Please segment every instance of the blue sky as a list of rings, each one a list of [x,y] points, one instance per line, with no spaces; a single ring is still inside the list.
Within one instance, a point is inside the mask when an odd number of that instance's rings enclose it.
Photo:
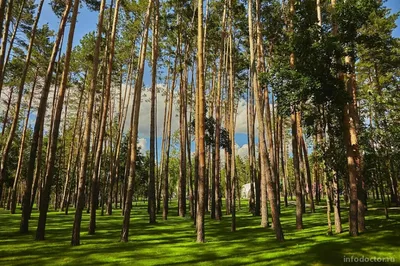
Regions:
[[[82,5],[78,19],[77,27],[75,31],[74,44],[79,44],[79,40],[87,33],[91,31],[95,31],[96,27],[97,19],[97,12],[92,12],[87,9],[85,5]],[[58,28],[59,20],[52,11],[50,4],[50,1],[46,1],[43,8],[42,16],[40,21],[40,25],[49,24],[50,28],[56,31]],[[400,0],[387,0],[385,4],[388,7],[394,12],[400,12]],[[400,17],[397,21],[398,26],[395,30],[393,35],[400,38]],[[145,84],[149,84],[151,79],[147,76],[144,81]]]
[[[78,21],[75,33],[74,41],[74,45],[79,44],[80,39],[87,33],[96,29],[97,17],[97,12],[92,12],[87,9],[85,5],[80,9],[80,13],[78,17]],[[50,1],[46,1],[43,8],[42,16],[40,21],[40,25],[49,24],[50,28],[56,31],[58,28],[59,23],[59,19],[53,13],[50,5]],[[388,7],[394,12],[400,12],[400,0],[389,0],[384,4]],[[240,146],[247,144],[247,135],[243,133],[240,133],[235,135],[236,143]],[[144,84],[149,86],[150,82],[150,72],[148,67],[144,77]],[[395,30],[393,35],[400,38],[400,18],[396,21],[398,26]],[[145,137],[146,141],[143,143],[148,150],[148,138]],[[159,145],[161,142],[159,138]],[[237,123],[240,123],[239,119]],[[163,129],[159,129],[160,132]]]

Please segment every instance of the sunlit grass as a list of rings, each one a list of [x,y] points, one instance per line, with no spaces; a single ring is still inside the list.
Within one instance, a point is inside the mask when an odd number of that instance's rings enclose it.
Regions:
[[[206,244],[197,244],[193,223],[190,219],[176,216],[176,205],[172,204],[168,220],[164,222],[160,216],[156,225],[149,225],[145,203],[135,203],[131,220],[130,238],[128,243],[119,242],[122,221],[121,210],[116,210],[112,216],[102,216],[98,214],[96,235],[87,235],[89,215],[84,212],[82,223],[81,246],[71,248],[70,243],[74,214],[72,210],[67,216],[59,212],[49,211],[46,230],[46,240],[41,242],[33,241],[38,217],[37,210],[33,214],[30,223],[31,234],[19,235],[20,212],[12,216],[7,210],[0,210],[0,265],[89,265],[109,263],[115,265],[123,264],[136,265],[172,265],[176,264],[191,265],[195,264],[206,265],[343,265],[343,257],[393,257],[400,264],[400,213],[396,210],[391,211],[389,220],[385,219],[383,209],[368,211],[367,222],[368,232],[356,238],[348,237],[347,210],[342,211],[343,233],[327,236],[326,215],[325,209],[319,207],[316,214],[308,213],[304,215],[304,230],[299,231],[295,230],[295,206],[282,207],[282,221],[286,242],[280,243],[275,240],[272,228],[264,229],[259,226],[260,218],[251,216],[247,211],[247,207],[242,202],[242,208],[237,214],[237,232],[230,232],[230,217],[225,216],[222,222],[211,221],[208,214],[206,221]]]

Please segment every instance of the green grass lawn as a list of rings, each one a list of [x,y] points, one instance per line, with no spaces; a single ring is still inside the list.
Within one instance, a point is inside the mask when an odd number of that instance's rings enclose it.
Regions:
[[[157,225],[149,225],[145,203],[134,203],[129,240],[128,244],[119,242],[122,221],[121,210],[116,210],[112,216],[98,216],[96,236],[87,235],[89,215],[84,213],[82,224],[81,246],[71,248],[70,243],[74,215],[72,211],[67,216],[59,212],[49,212],[46,230],[46,240],[41,242],[33,241],[38,217],[37,210],[33,213],[30,225],[31,233],[27,235],[19,235],[20,212],[12,216],[7,210],[0,210],[0,265],[100,265],[110,263],[114,265],[126,264],[131,265],[287,265],[357,265],[357,263],[344,263],[344,257],[395,257],[396,263],[379,263],[379,265],[400,265],[400,212],[396,210],[391,211],[389,220],[385,219],[383,210],[369,210],[367,217],[367,232],[356,238],[348,237],[347,210],[342,210],[343,234],[327,236],[326,216],[325,209],[319,207],[316,214],[305,213],[303,220],[305,229],[300,231],[295,230],[295,207],[282,208],[281,216],[285,238],[283,243],[276,242],[272,228],[264,229],[259,226],[260,217],[252,217],[244,206],[237,214],[237,232],[230,232],[230,217],[224,216],[222,222],[211,221],[208,214],[206,221],[206,243],[200,244],[195,242],[196,237],[192,221],[188,218],[177,217],[176,205],[172,205],[168,221],[163,221],[159,216]],[[377,265],[371,262],[366,265]]]

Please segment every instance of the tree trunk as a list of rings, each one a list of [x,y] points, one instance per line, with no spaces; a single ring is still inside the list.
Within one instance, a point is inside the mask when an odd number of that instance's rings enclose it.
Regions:
[[[102,105],[101,119],[100,122],[99,134],[95,151],[94,165],[93,169],[92,178],[91,196],[90,215],[90,221],[88,231],[89,234],[95,234],[96,224],[96,211],[98,206],[99,192],[99,183],[100,175],[101,161],[103,150],[103,145],[105,134],[111,94],[113,62],[114,58],[114,51],[116,31],[116,26],[114,23],[117,23],[118,18],[119,4],[119,0],[116,3],[114,16],[113,26],[110,38],[110,47],[108,56],[106,80]]]
[[[197,61],[198,97],[198,105],[196,110],[198,122],[198,147],[196,147],[198,150],[198,192],[197,203],[196,220],[197,242],[201,243],[205,242],[204,220],[205,212],[205,95],[204,64],[204,56],[203,52],[204,48],[204,44],[203,35],[204,31],[203,26],[203,0],[198,0],[198,21],[197,44],[198,48],[197,53]]]
[[[77,149],[77,153],[75,159],[71,176],[75,176],[75,182],[71,182],[73,181],[71,180],[67,194],[66,198],[65,207],[65,215],[69,214],[68,213],[68,209],[70,205],[71,200],[71,196],[73,187],[77,188],[76,184],[78,184],[78,177],[76,173],[79,168],[80,157],[81,151],[83,149]],[[79,139],[77,148],[78,147],[82,147],[83,135],[83,124],[84,120],[80,118],[79,135],[78,133]],[[83,109],[82,111],[81,118],[84,113]],[[75,195],[74,198],[75,200]]]
[[[162,193],[163,201],[163,220],[167,220],[168,215],[169,187],[169,156],[170,152],[171,132],[172,115],[173,109],[174,92],[176,80],[178,60],[178,56],[180,55],[180,37],[178,37],[176,55],[174,62],[172,82],[171,87],[169,92],[169,96],[166,126],[165,142],[164,147],[165,149],[163,171],[162,170],[163,189]],[[167,86],[167,92],[168,90],[168,84]]]
[[[129,168],[129,172],[127,189],[127,193],[124,212],[124,216],[121,235],[121,242],[128,242],[129,231],[130,217],[132,205],[133,188],[136,172],[137,144],[138,130],[139,114],[141,99],[141,90],[143,83],[143,78],[145,57],[146,53],[148,36],[148,29],[150,21],[151,12],[153,1],[149,0],[147,9],[144,21],[144,28],[143,35],[138,64],[138,73],[135,85],[134,107],[132,110],[134,117],[133,123],[131,125],[131,146]],[[118,4],[120,0],[117,0]]]
[[[164,104],[164,108],[163,127],[162,141],[161,150],[161,158],[160,173],[158,177],[159,182],[158,186],[157,197],[157,213],[160,212],[161,204],[161,196],[163,181],[163,175],[165,160],[165,149],[167,134],[167,125],[168,105],[168,99],[169,93],[168,95],[169,88],[168,90],[170,74],[170,68],[168,64],[167,71],[166,81],[165,83],[167,84],[166,97]]]
[[[181,79],[182,84],[180,84],[180,144],[180,166],[179,181],[178,198],[179,196],[178,203],[178,215],[185,218],[186,212],[186,174],[187,176],[186,169],[186,135],[187,137],[186,129],[187,125],[186,124],[186,107],[187,103],[186,101],[187,95],[186,97],[187,87],[187,67],[185,67],[183,75]],[[188,49],[188,45],[186,45],[185,50],[185,57],[184,62],[187,62]]]
[[[34,95],[36,84],[38,77],[38,69],[36,69],[36,71],[35,78],[33,83],[26,116],[24,123],[24,126],[22,134],[20,148],[19,152],[17,168],[16,172],[13,186],[11,194],[11,214],[15,214],[16,207],[17,203],[17,198],[16,196],[17,188],[23,165],[23,159],[25,148],[26,134],[28,126],[30,114],[31,107]]]
[[[68,37],[68,41],[64,63],[64,68],[62,76],[61,86],[58,93],[58,98],[56,106],[53,127],[49,141],[50,142],[49,146],[50,148],[48,157],[49,159],[47,166],[46,171],[44,182],[44,188],[43,192],[41,196],[40,207],[40,213],[39,217],[37,230],[36,235],[36,240],[44,240],[46,220],[51,190],[52,182],[54,174],[54,170],[56,155],[59,132],[60,125],[64,99],[67,88],[67,84],[69,75],[69,68],[73,45],[73,41],[78,12],[80,3],[80,0],[74,0],[74,6],[70,25],[70,29]],[[72,1],[69,3],[70,5]]]
[[[291,118],[292,128],[292,146],[293,156],[294,172],[296,188],[295,187],[296,193],[296,228],[299,229],[303,229],[302,214],[303,214],[302,209],[302,200],[303,198],[301,186],[300,174],[299,157],[297,129],[297,120],[296,109],[292,110]]]
[[[80,245],[80,234],[82,214],[85,198],[85,191],[86,173],[88,162],[90,143],[90,139],[92,131],[93,108],[95,99],[95,95],[97,87],[97,75],[99,64],[100,44],[101,46],[102,33],[104,16],[105,0],[102,0],[98,20],[96,37],[96,41],[93,60],[93,70],[91,78],[91,83],[89,93],[86,117],[85,127],[83,141],[83,149],[81,163],[79,173],[79,178],[77,184],[77,191],[76,208],[72,234],[71,245],[74,246]],[[115,11],[116,17],[118,17],[118,6],[116,6]]]
[[[297,127],[298,121],[298,117],[297,113],[296,106],[292,106],[291,118],[292,132],[292,144],[293,160],[295,181],[296,199],[296,229],[303,229],[302,215],[303,213],[302,209],[303,203],[303,196],[301,182],[300,172],[299,153],[301,150],[299,152],[298,133],[298,125]],[[295,11],[295,0],[289,0],[289,10],[290,14],[289,31],[292,32],[293,30],[293,18]],[[295,57],[294,52],[291,52],[290,57],[290,67],[293,69],[295,66]]]
[[[0,29],[3,29],[4,15],[5,13],[7,0],[0,0]],[[2,193],[0,190],[0,194]],[[1,196],[0,199],[2,199]]]
[[[283,118],[281,118],[280,121],[279,125],[280,145],[281,145],[280,150],[281,154],[280,157],[281,161],[282,177],[283,191],[284,199],[284,203],[285,207],[288,207],[288,188],[287,183],[288,183],[285,164],[286,158],[286,145],[285,136],[283,133],[284,129],[283,131],[284,126],[283,123]]]
[[[268,152],[265,136],[265,130],[269,128],[264,124],[264,108],[266,103],[262,104],[262,98],[261,85],[257,82],[257,86],[253,86],[254,91],[254,95],[256,99],[256,109],[258,114],[258,121],[259,141],[260,149],[259,149],[261,168],[261,202],[262,226],[266,227],[268,223],[267,216],[267,193],[270,202],[273,226],[277,240],[282,241],[284,240],[283,232],[281,226],[276,198],[276,188],[272,166],[270,162],[271,155]],[[263,64],[262,41],[260,19],[261,6],[259,0],[256,0],[257,29],[258,59],[258,63],[257,70],[259,73],[263,71]],[[266,121],[268,124],[268,119]]]
[[[307,148],[305,144],[304,137],[301,137],[301,147],[303,151],[305,164],[307,180],[307,186],[310,204],[310,208],[312,213],[315,213],[314,199],[313,194],[311,178],[311,171],[308,158],[308,153]]]
[[[37,198],[37,207],[39,210],[39,205],[40,193],[42,189],[41,187],[42,177],[42,163],[43,143],[44,125],[44,121],[43,120],[40,129],[38,143],[38,147],[36,164],[32,189],[32,191],[30,194],[30,204],[28,212],[28,219],[30,219],[31,218],[31,214],[36,196],[36,193],[39,186],[39,192]]]
[[[326,197],[327,215],[328,230],[327,234],[330,235],[332,235],[332,230],[331,213],[331,201],[329,196],[327,195],[329,194],[328,187],[329,185],[326,174],[325,175],[325,179],[324,184],[325,192],[327,196]]]
[[[342,232],[341,215],[340,211],[341,211],[340,207],[340,203],[339,188],[338,177],[336,173],[334,173],[333,183],[334,205],[335,226],[335,231],[336,233],[340,233]]]
[[[16,19],[16,21],[13,29],[13,33],[10,40],[9,45],[9,46],[6,57],[5,58],[3,67],[2,71],[0,68],[0,73],[1,73],[0,77],[0,81],[1,85],[0,86],[3,86],[4,76],[10,56],[13,46],[18,30],[19,25],[22,17],[26,2],[25,1],[21,3],[20,10]],[[33,32],[33,27],[32,30]],[[1,88],[0,90],[1,92]]]
[[[190,130],[186,130],[187,153],[188,162],[189,178],[189,202],[191,219],[195,220],[195,204],[193,186],[193,177],[191,151],[191,139]],[[194,86],[194,75],[192,75],[191,88],[190,96],[190,100],[188,99],[188,95],[186,92],[186,103],[191,103],[190,108],[189,121],[192,121],[193,106],[192,101]],[[187,117],[185,117],[185,123],[188,124]],[[193,68],[194,70],[194,65],[191,73],[194,73]]]
[[[84,84],[82,89],[81,89],[78,106],[77,110],[76,119],[74,125],[72,139],[67,165],[65,181],[61,203],[61,210],[63,211],[68,200],[69,196],[68,188],[70,187],[69,182],[73,183],[70,181],[71,175],[71,168],[73,167],[72,163],[73,161],[73,157],[75,146],[75,137],[77,132],[78,124],[78,123],[80,119],[81,106],[83,97],[85,90],[86,78],[87,74],[85,72]]]
[[[236,231],[236,182],[237,174],[236,176],[235,145],[235,100],[234,81],[234,77],[233,48],[233,36],[232,21],[233,17],[232,4],[232,0],[230,0],[229,5],[230,15],[230,20],[229,53],[229,95],[228,93],[230,111],[229,109],[229,119],[230,123],[229,126],[229,130],[231,149],[231,153],[230,157],[231,161],[230,165],[231,169],[231,195],[229,195],[231,198],[231,212],[232,218],[231,227],[231,231]]]
[[[158,41],[159,19],[159,0],[156,0],[154,7],[154,21],[153,32],[152,39],[153,37],[152,56],[152,75],[151,98],[151,110],[150,133],[150,163],[149,167],[150,169],[148,191],[148,200],[149,222],[152,223],[156,223],[156,210],[155,179],[155,153],[157,152],[155,148],[155,142],[157,137],[155,129],[156,127],[156,93],[157,95],[156,86],[157,69],[158,55]],[[185,144],[182,145],[185,146]]]
[[[115,208],[117,208],[118,191],[119,171],[119,160],[121,149],[121,144],[122,140],[127,117],[128,115],[128,108],[130,104],[131,95],[132,87],[133,63],[133,59],[135,54],[135,49],[133,49],[134,45],[131,50],[129,66],[128,67],[128,73],[124,96],[122,103],[120,99],[120,112],[118,120],[118,134],[117,138],[115,151],[112,156],[114,156],[112,168],[111,167],[110,187],[108,192],[107,211],[107,215],[112,215],[112,206],[113,188],[115,182],[117,187],[115,193]],[[119,97],[122,97],[121,92]],[[129,89],[127,88],[129,83]],[[121,81],[121,87],[122,85],[122,80]],[[122,79],[122,74],[120,78]]]
[[[223,63],[224,51],[225,35],[226,5],[226,1],[224,1],[224,7],[222,19],[221,42],[219,53],[219,66],[217,77],[218,81],[216,93],[216,108],[215,110],[216,114],[215,127],[216,125],[215,132],[215,161],[214,165],[215,187],[214,195],[215,201],[215,219],[220,221],[222,217],[222,210],[220,196],[220,160],[221,122],[221,99],[222,81]]]
[[[13,9],[14,0],[8,0],[7,12],[5,20],[4,29],[0,27],[0,30],[3,30],[3,32],[1,40],[0,61],[0,96],[2,91],[4,79],[4,70],[7,44],[8,44],[9,29],[10,23],[13,17],[12,13]]]
[[[31,145],[26,182],[25,190],[24,190],[22,202],[22,214],[20,228],[21,233],[28,233],[28,221],[30,214],[31,209],[30,208],[31,205],[30,200],[36,157],[38,146],[39,137],[40,129],[45,117],[48,96],[51,84],[55,62],[57,54],[64,32],[65,27],[71,7],[72,0],[69,0],[68,4],[67,4],[61,19],[58,32],[56,40],[54,44],[43,87],[35,123]]]
[[[359,163],[359,150],[357,137],[356,126],[355,121],[356,111],[353,102],[354,98],[351,102],[346,104],[344,112],[345,137],[347,160],[350,188],[350,204],[349,221],[350,227],[349,231],[351,236],[358,236],[358,226],[359,222],[358,220],[359,216],[358,211],[358,181],[360,178],[360,174],[358,169]],[[352,75],[353,74],[349,74],[346,84],[347,91],[350,96],[354,94],[352,92],[354,85],[353,86],[354,81]],[[347,57],[346,63],[351,65],[351,60]]]

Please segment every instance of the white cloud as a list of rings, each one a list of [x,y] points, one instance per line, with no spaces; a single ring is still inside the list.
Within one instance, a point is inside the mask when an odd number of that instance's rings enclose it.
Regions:
[[[236,133],[247,133],[247,107],[246,102],[244,99],[240,99],[238,105],[237,110],[236,125],[235,129]]]
[[[235,147],[235,155],[238,156],[243,159],[247,159],[248,157],[248,148],[249,148],[247,143],[241,146],[239,146],[236,142]],[[225,163],[225,151],[224,149],[220,149],[220,151],[221,163]],[[256,154],[258,154],[258,152],[256,149]]]
[[[140,137],[146,138],[150,137],[151,99],[151,92],[147,89],[143,89],[139,117],[139,124],[138,133]],[[163,132],[164,118],[165,103],[166,95],[162,92],[158,92],[157,95],[156,109],[157,113],[156,117],[157,137],[161,137]],[[178,106],[179,98],[179,94],[175,91],[174,96],[171,129],[172,133],[176,131],[179,127],[179,116],[178,112],[179,104]],[[131,96],[131,101],[129,105],[128,112],[128,116],[126,120],[125,129],[128,133],[130,126],[130,122],[132,107],[133,96]],[[165,91],[164,87],[161,91]],[[160,85],[157,86],[161,87]]]
[[[242,159],[247,158],[248,158],[249,147],[248,144],[244,144],[242,147],[239,147],[236,143],[236,155],[242,158]]]
[[[138,147],[140,148],[141,152],[145,152],[147,149],[147,140],[144,138],[139,138],[138,141]]]

